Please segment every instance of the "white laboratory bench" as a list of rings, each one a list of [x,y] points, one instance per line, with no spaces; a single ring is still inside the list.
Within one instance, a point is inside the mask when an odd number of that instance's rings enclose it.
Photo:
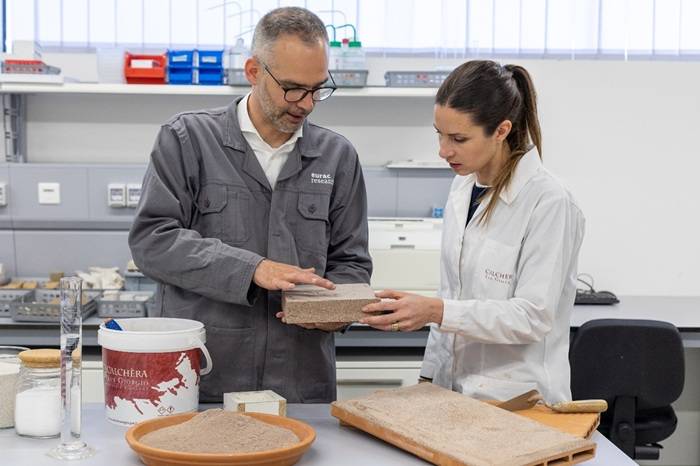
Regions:
[[[366,465],[397,466],[424,465],[428,463],[391,445],[350,427],[339,425],[338,420],[330,416],[328,404],[307,405],[291,404],[288,408],[288,416],[307,422],[316,430],[317,437],[310,449],[297,464],[301,466],[327,465],[346,466]],[[109,423],[105,418],[102,405],[96,404],[84,405],[83,418],[83,439],[97,451],[94,457],[75,463],[82,465],[102,465],[111,464],[123,466],[137,466],[142,464],[137,456],[128,446],[124,438],[126,428]],[[57,439],[40,440],[21,438],[14,433],[14,428],[0,430],[0,448],[3,464],[18,466],[51,466],[65,463],[46,456],[46,452],[59,443]],[[597,445],[595,458],[582,464],[588,466],[633,466],[637,464],[627,457],[608,440],[596,431],[592,437]],[[201,410],[221,405],[201,405]]]
[[[571,317],[571,329],[575,330],[586,322],[595,319],[645,319],[669,322],[678,328],[682,336],[684,346],[690,348],[700,347],[700,296],[681,297],[677,296],[621,296],[619,304],[609,305],[575,305]]]

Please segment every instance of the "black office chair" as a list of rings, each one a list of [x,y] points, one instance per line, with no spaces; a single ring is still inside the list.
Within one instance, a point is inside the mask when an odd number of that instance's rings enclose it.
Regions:
[[[632,459],[658,459],[661,446],[657,443],[671,436],[677,426],[677,419],[671,404],[682,394],[685,372],[683,348],[680,333],[671,323],[649,320],[601,319],[587,322],[578,329],[570,347],[571,381],[573,399],[606,399],[609,405],[608,411],[602,415],[599,430]]]

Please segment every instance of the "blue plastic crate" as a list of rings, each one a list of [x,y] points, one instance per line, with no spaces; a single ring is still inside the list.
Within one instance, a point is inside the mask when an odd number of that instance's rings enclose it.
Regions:
[[[168,72],[169,80],[169,84],[193,84],[194,80],[194,72],[193,68],[169,68]]]
[[[169,50],[167,53],[167,62],[169,67],[174,68],[192,68],[194,65],[194,56],[195,50]]]
[[[221,69],[223,66],[223,50],[218,50],[214,51],[208,50],[198,50],[198,65],[200,69]]]
[[[223,77],[224,75],[223,68],[213,69],[206,69],[200,68],[198,73],[199,79],[198,81],[200,85],[218,85],[223,84]]]

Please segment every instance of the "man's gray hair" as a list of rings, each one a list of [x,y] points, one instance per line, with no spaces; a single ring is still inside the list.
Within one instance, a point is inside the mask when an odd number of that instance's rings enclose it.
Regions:
[[[325,25],[317,15],[306,9],[298,7],[282,7],[271,10],[261,18],[255,29],[251,46],[252,54],[267,59],[269,51],[279,36],[289,34],[296,36],[309,45],[316,45],[319,40],[325,43],[329,42]]]

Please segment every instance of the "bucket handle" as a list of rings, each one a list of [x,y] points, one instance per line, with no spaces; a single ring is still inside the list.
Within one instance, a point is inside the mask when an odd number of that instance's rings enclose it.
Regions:
[[[210,373],[213,367],[212,359],[208,350],[202,341],[198,338],[194,338],[193,342],[201,351],[204,356],[206,361],[206,365],[204,368],[200,368],[200,375],[206,375]]]

